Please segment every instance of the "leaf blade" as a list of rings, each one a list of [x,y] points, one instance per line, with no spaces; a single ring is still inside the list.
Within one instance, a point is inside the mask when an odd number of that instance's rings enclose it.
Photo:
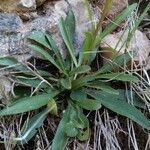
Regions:
[[[49,111],[45,110],[37,114],[30,119],[24,127],[23,125],[23,127],[20,134],[22,136],[17,136],[19,137],[12,139],[16,141],[17,141],[18,144],[24,144],[28,142],[37,132],[37,128],[40,128],[41,127],[43,123],[46,118]]]
[[[11,105],[7,107],[0,111],[0,116],[12,115],[26,112],[36,109],[37,109],[47,104],[50,99],[51,99],[59,93],[55,91],[50,92],[52,93],[46,94],[37,95],[35,96],[22,98],[17,101]]]
[[[114,97],[112,94],[105,93],[107,92],[103,92],[92,90],[87,90],[87,94],[88,94],[94,98],[98,100],[100,100],[101,104],[113,111],[123,116],[125,116],[129,118],[137,123],[143,127],[149,130],[150,130],[150,121],[137,109],[133,106],[129,104],[125,101],[123,101],[119,100],[119,97],[115,95]]]

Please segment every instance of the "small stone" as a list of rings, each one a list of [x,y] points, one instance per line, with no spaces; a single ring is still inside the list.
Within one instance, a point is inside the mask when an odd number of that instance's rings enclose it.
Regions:
[[[115,53],[118,52],[121,54],[125,52],[126,51],[135,51],[137,52],[137,56],[134,59],[134,61],[141,65],[145,65],[147,63],[149,54],[150,54],[150,41],[146,36],[145,34],[138,30],[137,29],[134,35],[129,44],[128,48],[126,50],[126,43],[128,34],[126,31],[123,35],[123,31],[120,31],[120,32],[108,35],[104,38],[101,44],[101,47],[103,51],[104,49],[104,55],[102,56],[105,56],[104,62],[106,61],[105,59],[111,59],[113,56],[113,50]],[[105,51],[106,51],[108,52],[105,53]]]
[[[4,102],[5,104],[9,102],[8,101],[10,97],[9,96],[10,91],[11,93],[12,88],[12,84],[7,77],[3,76],[0,76],[0,99],[4,99]]]
[[[20,13],[27,12],[35,11],[37,7],[43,4],[46,0],[0,0],[0,11],[5,12],[12,12],[16,13],[16,12]]]
[[[25,13],[20,13],[20,15],[19,15],[23,22],[24,21],[25,22],[31,20],[32,18],[32,20],[39,17],[38,16],[38,15],[36,11],[34,12],[27,13],[29,12]]]
[[[36,9],[36,7],[35,0],[14,0],[16,1],[12,0],[0,0],[0,5],[1,3],[0,7],[0,10],[3,12],[23,12],[32,11]]]

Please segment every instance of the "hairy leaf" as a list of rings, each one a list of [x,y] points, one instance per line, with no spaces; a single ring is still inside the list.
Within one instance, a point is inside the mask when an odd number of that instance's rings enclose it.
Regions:
[[[53,140],[51,149],[54,150],[64,150],[69,138],[66,133],[65,130],[66,125],[69,121],[70,111],[70,106],[68,106],[64,113],[60,122],[57,128],[57,131],[56,132]]]
[[[0,66],[11,66],[17,64],[18,62],[14,57],[8,56],[6,57],[0,57]]]
[[[59,67],[60,65],[64,73],[66,73],[65,70],[65,62],[63,57],[59,49],[56,44],[56,43],[50,35],[47,34],[45,35],[47,40],[48,40],[49,44],[50,45],[52,50],[56,56],[57,58],[57,60],[59,64]]]
[[[91,88],[101,90],[107,92],[111,94],[115,94],[118,95],[119,93],[119,91],[111,87],[111,85],[109,85],[109,84],[105,82],[101,82],[97,80],[98,81],[94,81],[87,84],[86,86]]]
[[[91,110],[91,111],[100,109],[101,107],[101,102],[97,100],[91,99],[85,99],[87,100],[76,101],[76,105],[77,104],[82,108],[87,110]]]
[[[51,48],[49,44],[46,39],[45,34],[41,31],[35,31],[34,33],[30,34],[27,38],[31,40],[35,41],[40,44],[44,46],[49,49]]]
[[[21,132],[18,137],[13,139],[14,140],[18,142],[20,144],[24,144],[28,142],[34,135],[35,137],[36,132],[37,134],[37,129],[41,127],[42,126],[45,119],[46,119],[47,115],[49,112],[49,110],[45,109],[45,110],[37,114],[31,118],[30,117],[29,121],[26,122],[21,131]]]
[[[41,54],[49,61],[56,67],[60,70],[62,70],[60,66],[59,67],[59,63],[58,65],[57,62],[53,59],[55,58],[52,58],[50,54],[45,50],[38,46],[33,44],[29,44],[28,47],[37,52]]]
[[[49,101],[50,100],[58,94],[59,93],[55,91],[51,91],[51,93],[47,94],[36,95],[36,96],[22,98],[13,103],[9,106],[0,111],[0,116],[4,116],[9,115],[17,114],[26,112],[37,109],[47,104]]]
[[[136,83],[140,81],[139,80],[136,76],[128,74],[122,73],[110,73],[106,74],[98,75],[97,78],[102,79],[117,80],[121,81],[134,82]]]
[[[77,65],[77,61],[75,56],[75,52],[72,40],[72,37],[70,37],[71,35],[71,30],[67,25],[64,19],[62,17],[60,20],[59,27],[62,37],[66,45],[70,55],[76,67]]]
[[[68,13],[67,11],[67,15],[65,19],[65,23],[68,30],[66,31],[68,32],[70,39],[71,37],[71,42],[73,43],[75,31],[75,17],[73,12],[69,7]]]
[[[66,89],[69,89],[67,90],[71,89],[72,85],[71,84],[71,79],[69,78],[64,79],[64,78],[60,80],[61,85]]]
[[[84,64],[88,63],[89,59],[90,53],[91,52],[93,48],[94,40],[93,33],[91,32],[86,32],[85,35],[85,37],[82,50],[83,52],[83,64]]]
[[[87,95],[85,91],[82,89],[76,89],[78,90],[73,90],[70,95],[71,99],[74,100],[79,101],[86,100],[87,99]]]
[[[74,68],[70,73],[69,72],[70,76],[77,74],[80,74],[85,73],[91,70],[90,66],[86,65],[81,65],[83,66],[80,66],[76,68]]]
[[[138,109],[131,105],[126,102],[126,100],[123,100],[125,101],[119,99],[119,96],[115,95],[109,94],[105,92],[93,90],[87,90],[87,94],[100,101],[102,104],[103,105],[107,108],[108,108],[113,111],[119,114],[127,117],[134,121],[143,127],[149,130],[150,130],[150,122]]]

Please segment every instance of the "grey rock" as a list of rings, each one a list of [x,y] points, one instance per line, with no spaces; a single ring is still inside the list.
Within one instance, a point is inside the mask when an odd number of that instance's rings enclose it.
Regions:
[[[0,32],[7,32],[5,31],[12,32],[16,32],[18,27],[20,27],[22,25],[22,21],[17,15],[13,14],[4,13],[0,13],[0,21],[1,19],[0,24]]]
[[[17,31],[19,30],[18,29],[23,25],[22,21],[19,16],[14,14],[0,13],[0,21],[1,19],[0,24],[0,56],[5,56],[15,54],[19,54],[23,49],[22,50],[23,43],[22,45],[23,41],[23,38],[21,33]]]

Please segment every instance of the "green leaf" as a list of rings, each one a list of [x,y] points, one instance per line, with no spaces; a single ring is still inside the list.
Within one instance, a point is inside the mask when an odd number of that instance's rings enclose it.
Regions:
[[[58,108],[56,103],[54,99],[52,99],[48,102],[47,106],[50,111],[51,114],[57,116],[58,116]]]
[[[18,63],[17,59],[14,59],[16,58],[9,56],[5,56],[7,57],[0,57],[0,66],[10,66],[14,65]]]
[[[18,142],[20,144],[24,144],[28,142],[37,132],[38,131],[36,130],[42,126],[45,119],[46,119],[47,115],[49,112],[49,110],[45,109],[45,110],[37,114],[31,118],[30,118],[28,122],[27,120],[25,124],[21,130],[21,132],[18,137],[13,139],[14,140]]]
[[[89,59],[90,53],[91,52],[93,48],[94,40],[93,33],[91,32],[85,32],[85,37],[82,50],[83,52],[83,64],[84,64],[88,63]]]
[[[101,90],[107,92],[111,94],[114,94],[119,95],[119,91],[111,87],[108,83],[104,82],[101,82],[97,80],[98,81],[94,81],[87,84],[86,86],[91,88]]]
[[[54,150],[64,150],[69,138],[66,133],[65,131],[65,127],[68,122],[69,122],[70,108],[69,106],[68,106],[64,113],[62,118],[60,122],[56,132],[53,140],[51,149]]]
[[[70,107],[70,114],[69,118],[70,116],[69,120],[73,122],[75,127],[80,130],[83,129],[85,129],[87,126],[87,122],[84,122],[88,120],[85,120],[85,117],[83,113],[81,108],[72,101],[69,103]]]
[[[54,66],[60,70],[63,70],[61,68],[57,63],[51,56],[47,51],[38,46],[33,44],[29,44],[28,47],[37,52],[43,55],[45,58],[46,59],[51,62]]]
[[[137,4],[133,4],[129,6],[121,13],[108,25],[102,33],[100,33],[99,38],[97,35],[96,44],[98,46],[99,46],[101,42],[102,39],[107,35],[117,28],[119,24],[125,20],[136,8],[137,6]]]
[[[111,64],[110,63],[106,63],[101,69],[97,71],[92,74],[88,75],[85,76],[80,78],[73,81],[72,84],[73,89],[76,89],[83,86],[86,86],[87,83],[96,79],[97,79],[97,76],[102,74],[104,73],[111,72],[115,66],[115,65],[118,66],[118,64],[121,65],[125,64],[124,63],[129,61],[130,59],[131,61],[132,56],[131,58],[131,53],[125,53],[127,54],[123,54],[119,56],[118,56],[115,58],[113,60]],[[133,55],[135,55],[134,52]]]
[[[41,31],[35,31],[34,33],[30,34],[27,38],[31,40],[35,41],[40,44],[44,46],[49,49],[51,49],[51,48],[49,44],[46,39],[45,34]]]
[[[65,125],[65,131],[67,135],[67,136],[72,137],[76,137],[79,131],[78,130],[75,126],[73,122],[71,121]]]
[[[125,53],[118,56],[113,59],[112,62],[108,62],[105,64],[104,65],[101,69],[94,73],[96,74],[100,74],[110,72],[112,72],[115,67],[119,67],[125,64],[131,60],[136,54],[135,53],[127,52],[129,53]]]
[[[79,101],[86,100],[87,99],[87,95],[85,91],[82,89],[76,89],[78,90],[73,90],[70,95],[70,98],[73,100]]]
[[[60,82],[61,84],[64,88],[69,90],[70,88],[71,90],[72,84],[71,83],[71,79],[69,78],[65,78],[67,79],[61,79]]]
[[[126,101],[131,100],[131,101],[133,104],[135,106],[139,108],[145,109],[143,108],[145,108],[145,104],[143,100],[133,91],[128,90],[118,89],[119,93],[119,99],[123,101],[126,100]]]
[[[89,99],[85,99],[87,100],[76,101],[76,104],[80,106],[80,107],[84,109],[94,111],[92,110],[97,110],[101,108],[101,102],[97,100]]]
[[[70,37],[70,32],[71,32],[64,19],[61,17],[59,25],[60,32],[65,43],[68,49],[70,55],[76,67],[77,67],[77,61],[75,55],[75,51],[72,40],[72,37]]]
[[[37,109],[47,104],[49,101],[50,100],[58,94],[59,93],[55,91],[51,91],[51,93],[47,94],[36,95],[36,96],[22,98],[13,103],[9,106],[0,111],[0,116],[4,116],[9,115],[17,114],[26,112]]]
[[[65,71],[65,67],[64,64],[65,64],[62,56],[55,42],[50,35],[46,34],[42,33],[44,32],[37,31],[33,33],[29,36],[28,35],[28,39],[36,41],[37,43],[42,45],[49,49],[51,49],[51,52],[55,52],[53,53],[55,54],[57,58],[59,64],[56,63],[57,61],[54,61],[54,60],[49,54],[50,53],[46,52],[43,53],[42,50],[38,50],[38,52],[40,52],[46,59],[50,60],[51,63],[56,66],[60,69],[61,68],[64,72]],[[36,47],[36,50],[40,48],[42,49],[44,49],[36,44],[31,44],[32,46],[34,45],[34,47],[29,47],[35,50]],[[49,56],[46,57],[46,55],[47,53]],[[57,66],[60,66],[60,68],[59,67]],[[45,53],[45,56],[44,54]],[[47,58],[48,57],[50,58]]]
[[[98,75],[97,78],[100,79],[104,79],[115,80],[124,81],[131,82],[135,82],[135,83],[139,82],[139,80],[136,76],[128,74],[122,73],[109,73],[107,74]]]
[[[135,21],[134,25],[135,23],[135,25],[131,31],[128,36],[128,40],[130,41],[134,35],[135,32],[138,28],[140,24],[147,14],[147,13],[150,9],[150,1],[144,10],[140,17],[137,17],[139,18]]]
[[[85,130],[83,129],[89,129],[89,122],[85,115],[83,114],[81,110],[78,106],[71,102],[70,102],[67,108],[59,125],[53,141],[52,146],[52,150],[64,150],[69,138],[69,136],[72,137],[76,136],[80,138],[81,136],[81,140],[87,140],[89,138],[90,134],[86,134],[90,132],[84,132]],[[79,131],[78,133],[77,135],[77,131]]]
[[[71,38],[71,39],[73,43],[75,31],[75,17],[73,12],[70,7],[69,10],[67,13],[67,15],[65,21],[66,26],[68,30],[69,37]]]
[[[88,0],[84,0],[84,4],[86,9],[87,9],[88,17],[91,23],[92,21],[93,22],[94,17],[93,19],[94,16],[91,4],[90,3]],[[92,23],[92,27],[94,27],[94,24]]]
[[[50,35],[47,34],[45,35],[47,40],[48,40],[49,44],[50,45],[52,50],[56,56],[59,63],[59,67],[60,65],[61,67],[64,72],[65,73],[66,73],[65,70],[65,62],[63,57],[59,49],[56,44],[56,43]]]
[[[91,135],[91,132],[89,127],[87,127],[85,131],[81,132],[77,135],[77,138],[81,141],[85,141],[89,139]]]
[[[70,71],[69,75],[70,73],[70,76],[77,74],[80,74],[85,73],[91,70],[90,66],[86,65],[81,65],[83,66],[80,66],[76,68],[75,68],[71,71]]]
[[[37,79],[33,78],[35,79],[31,78],[24,78],[15,76],[17,77],[13,78],[17,83],[24,84],[28,86],[35,87],[35,89],[38,85],[40,90],[40,88],[46,88],[49,86],[44,82],[43,82],[39,79]]]
[[[89,121],[87,117],[82,113],[84,112],[80,112],[78,115],[78,116],[80,119],[83,125],[84,125],[82,129],[81,127],[79,134],[78,132],[77,138],[81,141],[85,141],[89,139],[91,135],[90,129],[89,126]]]
[[[73,79],[72,85],[73,89],[76,89],[81,87],[86,86],[86,84],[90,81],[94,81],[92,80],[96,79],[96,76],[92,74],[91,75],[87,75],[78,79],[74,80]]]
[[[76,104],[82,108],[89,110],[96,110],[100,108],[101,108],[101,103],[99,101],[90,99],[87,98],[87,94],[84,89],[78,89],[73,91],[72,91],[70,95],[71,99],[75,101]]]
[[[93,90],[87,90],[87,94],[94,98],[95,99],[99,100],[102,104],[103,105],[107,108],[119,114],[127,117],[134,121],[140,125],[144,128],[148,129],[149,131],[150,129],[150,121],[137,109],[133,106],[129,104],[124,100],[124,101],[119,99],[119,96],[115,95],[109,94],[105,92]]]

